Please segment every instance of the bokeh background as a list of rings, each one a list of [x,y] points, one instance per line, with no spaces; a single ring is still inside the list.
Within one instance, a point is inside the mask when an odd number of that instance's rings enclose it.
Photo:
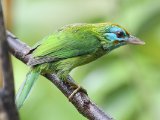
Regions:
[[[93,23],[110,21],[122,25],[130,32],[145,41],[147,45],[141,46],[125,46],[117,49],[94,62],[77,68],[78,69],[73,70],[71,74],[73,78],[85,88],[86,88],[91,99],[95,102],[106,112],[118,120],[160,120],[160,0],[4,0],[5,18],[7,28],[19,38],[31,46],[33,46],[36,41],[40,40],[45,36],[51,33],[64,25],[74,23]],[[41,77],[36,82],[31,93],[20,112],[21,120],[85,120],[87,119],[80,115],[67,99],[56,87],[43,77]],[[12,57],[16,89],[17,91],[21,83],[25,78],[25,76],[29,68],[18,60]]]

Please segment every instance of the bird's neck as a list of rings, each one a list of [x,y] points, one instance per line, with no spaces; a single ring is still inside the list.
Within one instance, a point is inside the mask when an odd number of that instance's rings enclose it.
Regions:
[[[110,44],[112,45],[108,44],[110,45],[105,45],[107,46],[103,48],[108,52],[109,52],[121,46],[126,45],[126,43],[120,43],[115,45]]]

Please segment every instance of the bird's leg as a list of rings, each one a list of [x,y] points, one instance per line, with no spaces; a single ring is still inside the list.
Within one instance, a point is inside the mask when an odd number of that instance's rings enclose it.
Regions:
[[[69,97],[68,96],[69,102],[77,92],[82,92],[86,94],[87,95],[88,95],[86,90],[82,87],[81,86],[76,84],[68,74],[69,74],[69,71],[65,69],[64,71],[64,69],[62,70],[57,72],[57,76],[66,84],[68,85],[71,90],[73,90],[73,91]]]
[[[73,97],[81,88],[82,87],[78,85],[78,87],[72,92],[68,98],[69,100],[70,101]]]
[[[64,83],[70,86],[71,87],[69,88],[74,90],[70,95],[68,98],[69,100],[70,101],[77,92],[82,92],[86,94],[87,95],[88,95],[86,90],[82,87],[81,86],[76,84],[77,83],[73,83],[75,82],[68,79],[66,79],[65,78]]]

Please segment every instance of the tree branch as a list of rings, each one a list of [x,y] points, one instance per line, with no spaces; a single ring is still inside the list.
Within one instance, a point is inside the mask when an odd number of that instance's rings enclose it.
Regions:
[[[107,115],[91,101],[88,96],[81,92],[79,92],[75,95],[74,95],[70,102],[71,102],[82,115],[91,120],[113,120],[112,118]],[[25,56],[26,52],[27,54],[31,48],[24,43],[17,39],[14,35],[9,32],[7,32],[7,38],[9,45],[10,52],[18,59],[25,63],[25,65],[30,58],[30,56]],[[47,78],[58,87],[61,92],[67,97],[73,92],[73,90],[69,88],[71,87],[69,86],[61,80],[54,74],[45,74],[47,75],[43,75]],[[73,80],[70,76],[68,79],[73,81]]]
[[[6,31],[4,25],[3,14],[1,2],[0,0],[0,50],[1,54],[0,58],[2,66],[2,70],[3,82],[3,87],[0,91],[0,120],[18,120],[18,112],[17,112],[14,100],[14,81],[13,77],[12,66],[10,60],[10,56],[8,50],[8,44],[6,38]]]

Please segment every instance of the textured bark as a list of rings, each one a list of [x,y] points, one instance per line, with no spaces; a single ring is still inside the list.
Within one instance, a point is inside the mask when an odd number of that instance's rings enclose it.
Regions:
[[[0,55],[2,76],[3,76],[1,80],[3,80],[3,88],[0,89],[0,120],[19,120],[18,113],[15,105],[14,98],[14,83],[12,67],[10,59],[9,51],[8,47],[8,43],[6,39],[6,31],[4,25],[3,14],[1,2],[0,0]]]

